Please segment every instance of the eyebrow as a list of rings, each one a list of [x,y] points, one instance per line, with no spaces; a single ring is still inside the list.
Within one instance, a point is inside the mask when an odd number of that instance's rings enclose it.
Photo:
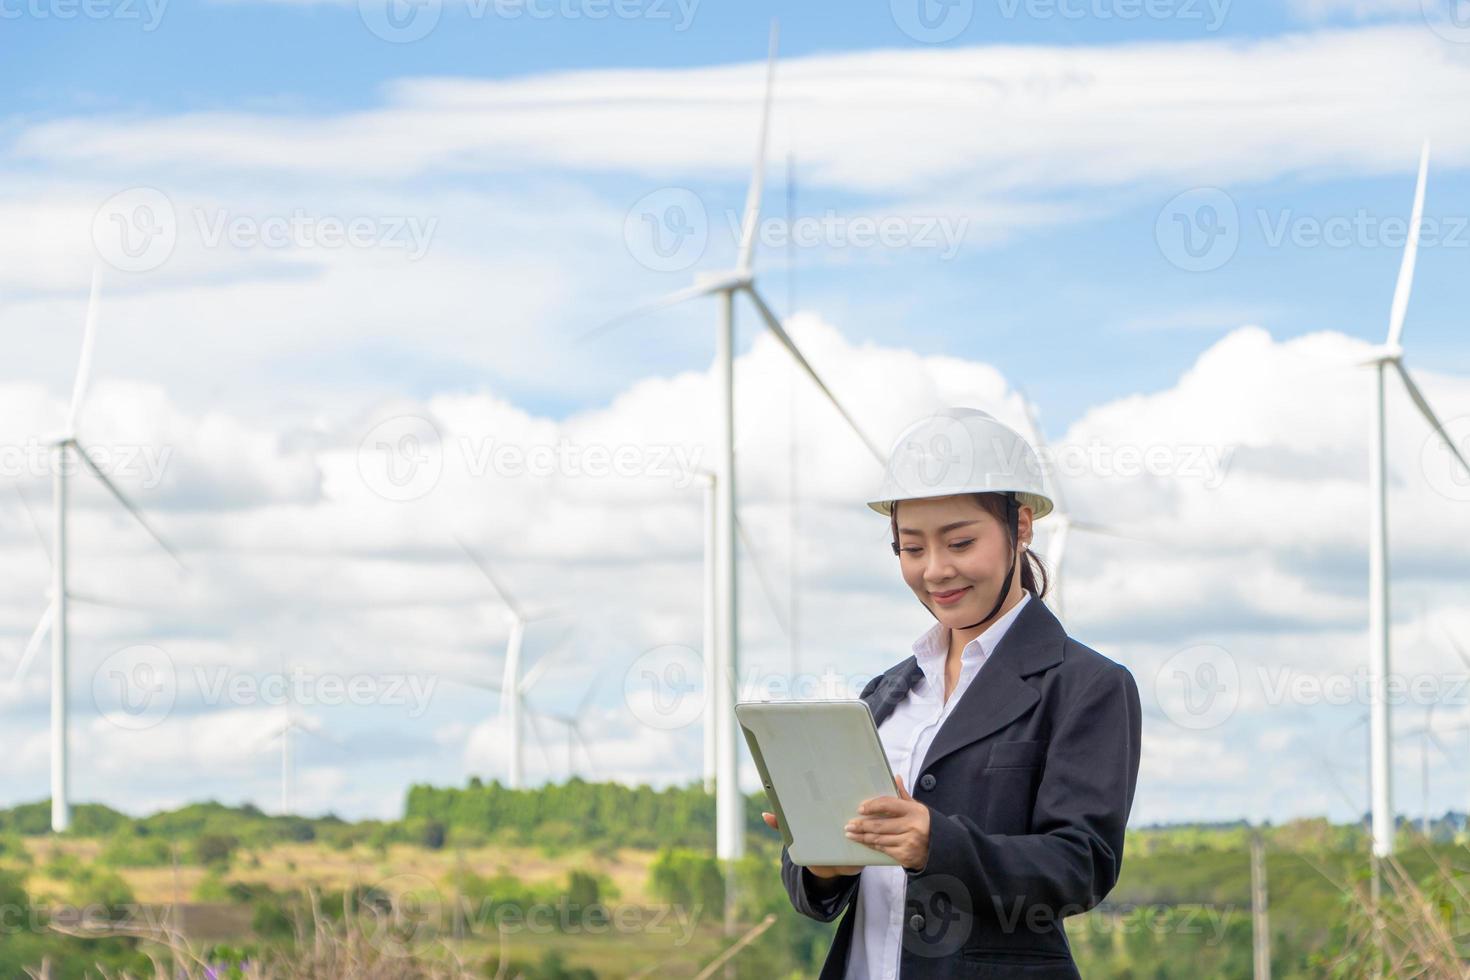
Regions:
[[[957,528],[967,526],[978,522],[978,520],[970,519],[950,523],[943,526],[938,529],[937,533],[942,534],[946,533]],[[912,528],[899,528],[899,534],[921,534],[919,530]]]

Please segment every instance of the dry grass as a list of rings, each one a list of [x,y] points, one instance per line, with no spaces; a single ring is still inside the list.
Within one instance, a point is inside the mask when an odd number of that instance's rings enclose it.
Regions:
[[[1457,867],[1431,852],[1434,869],[1421,885],[1394,856],[1381,860],[1381,896],[1375,900],[1369,880],[1340,883],[1348,897],[1345,941],[1342,949],[1330,959],[1328,976],[1346,978],[1425,978],[1429,980],[1470,980],[1470,885],[1470,867]]]
[[[309,887],[332,892],[410,874],[441,881],[461,865],[487,878],[503,871],[528,884],[563,883],[572,868],[606,875],[617,889],[620,901],[651,904],[658,900],[647,891],[649,867],[657,858],[656,852],[626,848],[609,851],[573,849],[548,859],[538,848],[495,845],[461,849],[447,848],[437,851],[407,844],[390,845],[385,856],[374,849],[361,846],[339,851],[317,842],[279,844],[257,850],[241,849],[231,863],[228,879],[267,886],[277,891],[298,891]],[[115,868],[140,903],[158,905],[189,902],[207,873],[203,867],[185,864],[178,867]],[[48,878],[43,867],[54,849],[88,862],[95,860],[101,848],[98,841],[83,839],[52,840],[39,838],[25,842],[35,862],[28,876],[28,886],[39,900],[61,901],[67,893],[68,883]]]
[[[323,914],[317,892],[308,891],[309,912],[296,917],[294,943],[238,967],[245,980],[484,980],[518,980],[524,975],[512,970],[508,931],[501,927],[475,954],[441,934],[439,925],[411,900],[395,901],[389,909],[375,909],[365,906],[350,910],[340,923]],[[168,922],[151,929],[106,924],[86,928],[51,924],[53,931],[76,937],[125,936],[141,939],[152,968],[144,973],[120,972],[97,968],[101,980],[212,980],[221,964],[208,962],[199,948]],[[777,916],[769,913],[732,943],[712,934],[696,947],[668,950],[647,948],[631,953],[638,965],[626,964],[618,975],[641,979],[658,976],[689,976],[706,980],[773,925]],[[26,971],[31,980],[53,980],[50,963]],[[606,947],[593,961],[609,966]]]
[[[381,916],[356,911],[339,924],[322,915],[315,891],[310,893],[310,914],[297,920],[295,947],[246,963],[241,972],[249,980],[469,980],[487,975],[481,963],[467,963],[449,944],[420,934],[422,924],[394,909]],[[126,936],[147,940],[152,947],[146,952],[153,969],[144,974],[98,970],[104,980],[210,980],[214,966],[177,930],[145,931],[126,927],[82,928],[52,926],[56,931],[77,937]],[[32,980],[49,980],[53,973],[49,962],[27,971]],[[501,980],[514,980],[502,955],[493,974]]]

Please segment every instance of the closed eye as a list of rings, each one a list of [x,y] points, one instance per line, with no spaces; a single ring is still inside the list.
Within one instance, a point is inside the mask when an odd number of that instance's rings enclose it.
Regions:
[[[973,543],[974,539],[967,539],[963,541],[952,542],[950,546],[952,550],[961,551]],[[909,546],[898,549],[902,552],[912,554],[920,552],[922,548],[915,546]]]

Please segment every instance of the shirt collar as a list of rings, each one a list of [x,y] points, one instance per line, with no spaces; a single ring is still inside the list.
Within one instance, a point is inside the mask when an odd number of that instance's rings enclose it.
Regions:
[[[1020,612],[1031,598],[1030,591],[1023,589],[1021,599],[1010,609],[965,646],[961,653],[961,670],[984,662],[1000,642]],[[949,628],[936,621],[913,645],[913,651],[926,677],[931,681],[942,675],[948,652]]]

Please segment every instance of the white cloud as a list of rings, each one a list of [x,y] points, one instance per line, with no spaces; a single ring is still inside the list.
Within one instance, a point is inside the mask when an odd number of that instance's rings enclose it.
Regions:
[[[492,776],[506,764],[493,698],[453,689],[448,675],[497,676],[507,627],[489,586],[453,543],[456,532],[485,552],[522,602],[570,610],[570,645],[533,694],[539,710],[569,710],[603,671],[587,724],[603,776],[670,783],[699,776],[699,724],[670,733],[638,722],[623,694],[623,674],[642,651],[669,642],[699,649],[702,493],[648,467],[628,477],[477,471],[481,441],[524,447],[681,447],[693,457],[712,443],[710,373],[640,380],[604,407],[557,422],[489,393],[457,393],[344,409],[290,440],[254,422],[214,413],[200,418],[147,385],[98,384],[96,409],[108,438],[174,438],[181,458],[170,482],[134,496],[183,549],[193,574],[184,580],[114,506],[81,481],[74,522],[77,588],[145,601],[141,611],[76,607],[73,669],[81,691],[112,649],[156,642],[186,674],[196,665],[228,665],[245,675],[276,669],[279,652],[304,669],[352,675],[407,671],[442,681],[421,716],[378,704],[363,717],[423,737],[402,743],[406,766],[437,744],[452,749],[429,770],[457,782],[452,766]],[[1354,362],[1365,345],[1334,333],[1278,341],[1258,328],[1241,328],[1209,347],[1171,388],[1096,406],[1051,447],[1236,448],[1214,479],[1182,469],[1126,476],[1092,464],[1068,475],[1068,496],[1077,515],[1121,525],[1157,544],[1073,536],[1067,566],[1068,625],[1079,638],[1130,667],[1151,705],[1148,780],[1139,819],[1186,812],[1159,790],[1207,757],[1226,798],[1248,809],[1269,803],[1235,794],[1270,731],[1296,725],[1321,705],[1270,702],[1259,671],[1284,668],[1312,677],[1352,670],[1364,660],[1366,381]],[[930,620],[894,574],[882,523],[861,504],[881,474],[840,418],[804,387],[801,421],[801,670],[859,681],[901,659]],[[1420,465],[1425,426],[1400,392],[1389,400],[1398,668],[1435,674],[1458,668],[1428,623],[1470,629],[1451,608],[1458,587],[1452,569],[1469,520]],[[880,446],[939,402],[978,405],[1024,427],[1018,393],[990,364],[849,343],[835,327],[809,316],[793,320],[792,334]],[[266,714],[201,702],[196,684],[183,683],[177,712],[147,733],[103,740],[100,769],[142,759],[133,784],[90,783],[114,803],[176,797],[165,773],[236,773],[235,791],[273,798],[272,766],[245,748]],[[789,518],[784,501],[789,441],[784,396],[738,400],[742,520],[785,614]],[[1173,650],[1198,641],[1222,645],[1238,658],[1244,680],[1233,724],[1247,736],[1220,744],[1207,732],[1181,750],[1153,695],[1154,674]],[[444,470],[419,500],[386,500],[363,471],[362,437],[382,419],[411,412],[436,422]],[[17,504],[0,565],[6,662],[12,662],[41,608],[46,564]],[[28,748],[13,759],[15,793],[31,798],[44,793],[46,674],[43,657],[22,686],[7,691],[6,737]],[[355,800],[377,813],[402,789],[380,781],[425,777],[385,767],[367,742],[349,741],[347,753],[312,764],[339,770],[316,798],[340,810]],[[758,675],[787,669],[788,645],[747,556],[743,573],[742,666]],[[790,376],[786,353],[764,335],[736,363],[739,390],[783,393]],[[1420,383],[1446,419],[1470,414],[1470,383],[1421,370]],[[22,429],[60,410],[32,385],[0,386]],[[553,727],[551,767],[530,746],[529,778],[564,776],[564,731]],[[527,664],[547,655],[564,626],[550,622],[527,630]],[[45,524],[45,482],[31,489]]]
[[[1470,162],[1470,141],[1454,113],[1470,72],[1464,53],[1420,26],[1292,35],[1249,42],[1214,40],[1182,44],[1135,43],[1089,47],[1003,46],[814,55],[784,60],[779,68],[771,156],[797,151],[806,184],[885,196],[926,196],[937,181],[977,198],[1154,181],[1185,186],[1218,181],[1255,181],[1292,173],[1406,172],[1423,137],[1434,137],[1446,166]],[[10,153],[18,160],[187,174],[198,170],[402,179],[430,172],[621,171],[660,181],[744,177],[764,75],[763,63],[685,69],[568,71],[507,80],[414,77],[389,85],[382,107],[317,117],[208,112],[113,122],[96,117],[40,123],[19,134]]]
[[[1290,8],[1295,15],[1304,19],[1318,21],[1340,16],[1361,20],[1374,17],[1420,17],[1423,11],[1422,0],[1290,0]]]

